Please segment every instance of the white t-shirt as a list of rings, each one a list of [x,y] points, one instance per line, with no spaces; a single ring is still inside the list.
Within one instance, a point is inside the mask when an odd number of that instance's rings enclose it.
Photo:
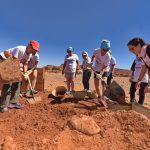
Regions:
[[[75,73],[76,72],[77,64],[76,62],[80,60],[79,59],[77,55],[75,54],[71,55],[73,56],[66,55],[65,60],[66,63],[65,70],[66,73]]]
[[[36,63],[39,62],[39,54],[37,53],[34,55],[30,56],[28,64],[28,68],[30,68],[30,69],[34,67],[35,67]]]
[[[91,58],[89,57],[86,58],[88,59],[83,59],[82,66],[84,71],[85,70],[90,69],[92,68],[88,67],[91,62]]]
[[[101,72],[102,67],[103,65],[107,66],[105,70],[105,72],[109,72],[109,68],[111,68],[109,66],[111,58],[111,56],[108,51],[103,57],[101,54],[101,49],[95,49],[94,53],[93,54],[95,57],[95,71],[100,72]]]
[[[112,72],[112,65],[116,65],[116,60],[112,55],[111,57],[110,64],[109,65],[110,69],[109,72]]]
[[[150,67],[150,59],[149,56],[146,54],[146,48],[147,48],[147,45],[145,45],[142,47],[141,53],[138,56],[143,58],[144,62],[143,62],[143,65],[146,63],[148,67],[149,66]],[[146,62],[144,63],[144,62]]]
[[[27,55],[25,51],[26,51],[26,46],[16,46],[16,47],[8,49],[7,51],[9,51],[12,56],[19,59],[20,61],[20,62],[24,60],[27,61],[29,61],[29,57],[33,54]],[[3,51],[0,55],[5,59],[6,59],[4,55],[4,53]]]
[[[133,61],[135,62],[135,66],[133,74],[133,80],[131,81],[136,82],[137,82],[139,78],[141,71],[143,63],[142,59],[138,58],[137,58]],[[146,73],[143,78],[141,82],[148,83],[148,73]]]

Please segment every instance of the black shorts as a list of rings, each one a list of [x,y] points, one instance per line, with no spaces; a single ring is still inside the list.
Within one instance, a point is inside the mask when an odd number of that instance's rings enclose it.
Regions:
[[[108,77],[109,76],[109,72],[104,72],[102,76],[103,77]],[[96,74],[94,72],[94,78],[96,78]],[[99,74],[101,73],[96,71],[97,74]]]

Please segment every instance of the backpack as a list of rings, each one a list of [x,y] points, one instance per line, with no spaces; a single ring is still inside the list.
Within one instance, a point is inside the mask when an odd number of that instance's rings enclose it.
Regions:
[[[148,45],[146,49],[146,53],[148,56],[150,60],[150,45]],[[145,64],[145,65],[148,69],[150,72],[150,66],[147,65],[143,59],[142,57],[142,59]]]

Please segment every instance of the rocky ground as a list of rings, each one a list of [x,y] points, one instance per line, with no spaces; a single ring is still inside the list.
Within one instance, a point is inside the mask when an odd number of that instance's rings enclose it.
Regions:
[[[57,101],[50,96],[50,91],[57,86],[62,85],[66,86],[65,78],[59,73],[46,73],[45,80],[45,93],[40,92],[39,94],[42,98],[42,100],[39,104],[33,105],[29,105],[24,97],[20,101],[25,104],[24,108],[20,110],[13,109],[6,113],[0,114],[0,150],[16,150],[14,149],[23,150],[121,150],[119,149],[126,150],[146,150],[150,149],[150,120],[146,118],[146,117],[131,110],[118,110],[104,109],[98,106],[94,103],[84,100],[78,101],[74,100],[72,96],[68,96],[65,100],[61,101]],[[99,133],[94,135],[88,135],[78,131],[74,129],[69,126],[69,120],[75,115],[79,116],[84,115],[89,116],[93,118],[100,129]],[[127,102],[129,99],[129,88],[130,84],[128,81],[128,77],[115,77],[115,80],[125,89],[127,97]],[[82,90],[81,75],[76,77],[76,85],[75,83],[76,90]],[[149,94],[146,95],[145,105],[150,107]],[[91,79],[91,89],[95,88],[94,87],[92,77]]]

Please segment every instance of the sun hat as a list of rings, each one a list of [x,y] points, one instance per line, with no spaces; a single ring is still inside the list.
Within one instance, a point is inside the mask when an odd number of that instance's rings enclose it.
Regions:
[[[40,44],[35,40],[31,40],[29,43],[32,47],[34,50],[39,51]]]
[[[74,50],[74,48],[72,47],[68,47],[67,49],[67,53],[69,51],[73,52]]]
[[[99,48],[104,49],[110,49],[110,41],[108,40],[102,40],[101,45],[101,47]]]
[[[85,51],[83,51],[82,56],[88,56],[88,53]]]

